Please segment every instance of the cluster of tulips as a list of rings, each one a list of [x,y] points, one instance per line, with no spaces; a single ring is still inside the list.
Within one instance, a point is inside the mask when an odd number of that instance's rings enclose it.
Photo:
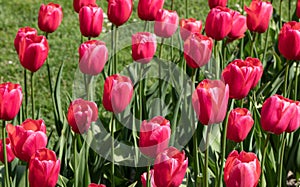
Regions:
[[[191,68],[192,72],[210,63],[214,47],[214,42],[223,40],[229,43],[243,38],[247,30],[259,34],[267,31],[272,14],[273,8],[270,2],[259,0],[253,0],[249,7],[245,6],[246,16],[239,12],[226,7],[227,0],[208,0],[210,9],[205,24],[205,35],[202,34],[202,22],[193,18],[184,18],[180,20],[176,11],[163,9],[164,0],[139,0],[137,9],[139,19],[146,21],[154,21],[154,33],[146,32],[138,32],[133,34],[131,48],[133,60],[138,63],[145,64],[151,63],[157,50],[157,37],[168,38],[173,36],[179,25],[181,38],[184,43],[183,55],[187,65]],[[236,59],[225,65],[218,80],[204,79],[197,85],[192,94],[192,105],[200,124],[208,126],[226,121],[223,130],[226,138],[238,143],[243,142],[255,123],[250,112],[246,107],[234,108],[227,114],[229,100],[243,100],[259,83],[263,74],[263,65],[260,59],[251,56],[244,59]],[[45,122],[41,119],[35,119],[34,103],[32,103],[32,119],[28,118],[20,125],[15,126],[4,122],[15,119],[21,107],[23,98],[22,89],[19,84],[3,83],[0,87],[0,119],[4,121],[3,126],[3,138],[0,148],[0,159],[6,166],[16,157],[28,164],[28,177],[30,186],[34,187],[41,186],[55,187],[60,171],[60,161],[56,156],[55,152],[46,148],[48,142]],[[148,121],[144,120],[140,126],[139,141],[139,150],[148,157],[155,159],[154,167],[141,175],[141,182],[143,186],[172,187],[180,186],[185,176],[189,163],[185,152],[168,145],[172,132],[170,121],[162,116],[156,116]],[[98,7],[95,0],[74,0],[74,9],[79,15],[80,32],[82,36],[89,37],[87,41],[81,43],[78,50],[79,56],[79,70],[91,81],[91,76],[97,76],[106,68],[109,60],[109,52],[104,41],[91,40],[92,37],[97,37],[101,34],[104,17],[102,8]],[[61,23],[63,16],[61,5],[50,3],[40,7],[38,18],[38,26],[41,31],[46,32],[45,36],[38,35],[36,29],[28,27],[19,28],[14,43],[21,65],[33,74],[40,69],[48,57],[49,47],[47,40],[48,34],[54,32]],[[262,105],[260,122],[262,129],[268,133],[279,135],[296,131],[300,126],[300,102],[289,98],[284,92],[282,95],[276,94],[266,99]],[[224,167],[226,140],[222,142],[221,172],[218,177],[223,177],[227,187],[242,186],[254,187],[258,185],[263,168],[263,159],[261,164],[256,153],[234,150],[228,155]],[[112,121],[114,114],[122,113],[131,102],[134,92],[134,85],[129,77],[117,74],[116,67],[116,60],[113,56],[110,66],[112,74],[106,77],[104,85],[102,101],[103,107],[112,114]],[[88,131],[92,123],[98,121],[98,107],[96,103],[89,100],[89,88],[87,88],[86,99],[79,98],[72,101],[66,114],[68,123],[74,133],[83,134]],[[281,55],[290,61],[300,60],[300,22],[291,21],[284,24],[281,29],[278,38],[278,47]],[[108,0],[107,15],[109,20],[113,25],[114,32],[130,18],[133,8],[133,0]],[[203,173],[204,177],[204,185],[208,186],[207,157],[205,163],[206,169]],[[88,187],[102,187],[106,185],[92,183]],[[8,171],[4,182],[10,183]],[[112,138],[114,133],[114,123],[111,123]],[[115,185],[113,177],[111,186]],[[7,132],[9,138],[4,138]],[[111,170],[114,171],[114,161]],[[254,54],[252,45],[251,54]],[[193,164],[199,164],[196,160]],[[201,174],[197,173],[196,178]]]

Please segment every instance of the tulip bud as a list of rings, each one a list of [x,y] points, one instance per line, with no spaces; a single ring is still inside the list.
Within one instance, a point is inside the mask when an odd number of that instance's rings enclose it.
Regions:
[[[138,16],[141,20],[150,21],[154,21],[159,10],[163,8],[164,2],[164,0],[139,0],[138,5]]]
[[[147,187],[147,172],[144,172],[141,176],[141,182],[143,187]],[[150,175],[150,179],[151,187],[157,187],[154,181],[154,171],[152,168],[149,173]]]
[[[231,10],[232,20],[232,28],[228,36],[230,40],[231,41],[244,37],[244,33],[246,32],[247,28],[246,21],[246,17],[240,14],[239,12]]]
[[[0,119],[3,120],[8,121],[14,119],[15,117],[18,113],[20,109],[22,102],[22,89],[20,85],[19,84],[15,84],[8,82],[6,83],[4,83],[0,84]]]
[[[260,162],[255,154],[250,152],[248,153],[244,151],[241,151],[240,154],[235,150],[228,155],[225,165],[224,172],[224,180],[226,184],[227,187],[245,186],[250,187],[256,187],[259,181],[260,176],[261,172]]]
[[[212,52],[213,44],[213,40],[209,37],[202,35],[198,33],[194,33],[184,41],[184,57],[188,65],[192,68],[198,68],[203,66],[207,64],[210,60]]]
[[[157,45],[156,41],[156,37],[154,34],[147,32],[139,32],[137,33],[132,35],[132,56],[133,60],[143,64],[149,63],[152,59],[155,54]]]
[[[108,59],[108,50],[106,47],[104,42],[95,40],[90,40],[81,44],[78,51],[79,51],[79,57],[80,59],[79,64],[79,68],[82,73],[90,75],[97,75],[102,72],[103,69]]]
[[[6,145],[6,150],[7,160],[8,162],[12,162],[14,160],[15,156],[12,150],[11,145],[9,138],[7,138],[5,139],[6,143],[5,141]],[[3,139],[1,139],[0,142],[0,160],[3,164],[4,162],[4,154],[3,143]]]
[[[162,152],[156,157],[154,165],[154,181],[156,185],[156,186],[171,187],[177,187],[181,184],[186,172],[188,165],[188,158],[185,157],[185,153],[184,151],[180,152],[180,151],[173,147],[169,147]]]
[[[89,187],[106,187],[106,185],[102,184],[98,184],[92,183],[87,186]]]
[[[89,128],[91,124],[91,122],[95,122],[98,118],[98,109],[96,103],[89,101],[84,100],[80,98],[71,102],[68,109],[68,113],[67,118],[68,122],[72,129],[75,133],[82,134],[86,132]]]
[[[63,16],[62,7],[58,4],[50,3],[46,5],[42,4],[39,11],[38,20],[38,26],[40,29],[41,30],[45,32],[50,33],[54,32],[59,26],[61,23]]]
[[[225,83],[229,85],[229,97],[232,98],[237,99],[241,99],[247,96],[250,90],[254,88],[258,83],[262,76],[263,72],[263,68],[262,64],[259,59],[255,58],[247,57],[244,61],[239,59],[234,60],[234,61],[227,65],[225,69],[222,72],[222,79]]]
[[[29,165],[29,176],[28,176],[30,187],[42,187],[40,186],[47,187],[55,187],[58,180],[58,178],[60,170],[60,160],[57,159],[55,152],[46,148],[44,148],[36,151],[36,152],[31,158]]]
[[[200,33],[202,28],[202,22],[199,20],[198,22],[197,20],[193,18],[188,18],[190,19],[181,19],[179,23],[180,27],[180,34],[183,41],[184,39],[184,41],[191,35],[195,33]]]
[[[26,119],[21,125],[15,126],[9,123],[6,127],[11,144],[12,149],[16,157],[17,157],[21,160],[27,162],[29,162],[31,157],[38,149],[45,148],[47,144],[46,128],[45,124],[43,120],[38,120]]]
[[[154,158],[161,152],[168,147],[169,140],[171,135],[170,122],[163,117],[162,116],[158,116],[153,118],[148,122],[144,120],[141,125],[140,132],[139,147],[142,153],[150,157]]]
[[[217,6],[226,7],[227,3],[227,0],[208,0],[208,2],[210,9],[217,7]]]
[[[250,111],[245,108],[236,108],[231,111],[228,118],[227,138],[228,139],[234,141],[238,143],[243,141],[247,136],[251,129],[254,123],[254,121],[252,118]]]
[[[130,17],[132,12],[133,6],[133,1],[131,0],[108,0],[108,4],[107,15],[110,22],[117,26],[120,26],[126,22]]]
[[[97,0],[73,0],[73,7],[75,11],[75,12],[79,13],[80,9],[84,6],[97,6],[96,1]]]
[[[267,29],[272,15],[273,9],[271,2],[259,0],[254,0],[252,1],[251,2],[250,7],[246,7],[245,5],[244,10],[246,11],[247,15],[247,26],[249,30],[253,32],[264,33]]]
[[[192,101],[193,107],[195,111],[200,122],[204,125],[209,125],[219,123],[223,121],[225,117],[227,109],[229,94],[229,90],[228,85],[225,85],[222,81],[218,80],[210,80],[206,79],[199,83],[192,96]]]
[[[154,28],[154,32],[157,36],[165,38],[169,38],[170,37],[176,32],[178,25],[179,19],[178,15],[176,11],[167,10],[163,9],[160,9],[157,14],[155,20]]]
[[[263,104],[261,111],[261,121],[262,129],[268,132],[270,132],[278,135],[284,132],[290,132],[294,131],[298,129],[300,125],[300,102],[291,100],[279,95],[274,95],[266,99],[266,100]]]
[[[20,28],[17,33],[14,41],[14,45],[18,55],[19,53],[19,44],[22,39],[23,41],[23,38],[26,38],[28,36],[33,36],[37,35],[37,30],[33,28],[29,27],[22,27],[24,28]]]
[[[222,7],[218,7],[211,9],[207,16],[206,21],[205,29],[206,35],[218,41],[223,39],[229,34],[232,29],[232,17],[230,13],[232,10],[228,9],[230,8]]]
[[[98,37],[102,31],[103,17],[103,12],[101,8],[96,6],[84,6],[80,9],[79,13],[79,17],[80,29],[81,34],[86,37]]]
[[[102,102],[105,109],[111,112],[118,113],[119,113],[123,112],[130,102],[133,94],[133,86],[132,81],[127,77],[116,74],[110,76],[106,78],[104,85],[103,99]]]

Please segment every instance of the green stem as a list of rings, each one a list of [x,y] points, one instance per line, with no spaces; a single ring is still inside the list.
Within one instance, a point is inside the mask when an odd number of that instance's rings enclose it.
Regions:
[[[25,97],[25,120],[27,118],[28,114],[28,106],[27,108],[28,104],[28,94],[27,79],[27,71],[24,67],[24,83]]]
[[[185,0],[185,16],[187,19],[189,14],[188,13],[188,0]]]
[[[143,72],[144,68],[143,64],[140,64],[141,69],[140,70],[140,74],[139,89],[139,111],[140,117],[139,115],[141,122],[143,119],[143,92],[144,88],[143,81],[142,76],[143,78]]]
[[[288,20],[291,20],[291,11],[288,11],[288,17],[289,15]],[[289,0],[288,3],[289,10],[291,10],[291,0]]]
[[[256,40],[256,37],[257,35],[254,31],[252,38],[253,36],[251,46],[250,57],[253,57],[253,53]]]
[[[264,46],[263,59],[262,57],[263,64],[264,69],[266,66],[266,61],[265,57],[266,59],[267,46],[268,42],[269,30],[270,27],[269,26],[266,32],[266,37]]]
[[[32,108],[32,119],[35,119],[35,107],[34,92],[34,74],[32,71],[31,76],[31,94]]]
[[[205,160],[204,175],[204,182],[205,180],[204,185],[205,187],[209,187],[209,174],[208,170],[209,172],[208,168],[209,156],[209,140],[210,136],[211,126],[207,126],[206,144],[205,156]]]
[[[118,73],[117,72],[117,60],[118,56],[117,55],[117,51],[118,37],[118,28],[119,27],[115,26],[115,31],[114,46],[114,74]]]
[[[147,178],[146,185],[147,187],[151,187],[151,183],[150,174],[150,166],[151,168],[150,163],[147,168]]]
[[[295,88],[294,93],[294,100],[297,101],[298,87],[299,87],[298,82],[298,76],[299,70],[297,62],[296,61],[295,68],[295,86],[294,90]]]
[[[288,85],[287,87],[288,83],[289,72],[290,62],[290,61],[287,61],[285,72],[284,86],[283,95],[285,97],[289,96],[286,94],[288,94],[287,91],[288,87],[287,89]]]
[[[111,120],[111,134],[110,134],[112,139],[111,144],[111,159],[112,157],[111,164],[111,186],[114,187],[115,187],[114,172],[114,168],[115,170],[114,165],[114,128],[115,124],[114,113],[112,113]]]
[[[279,172],[280,173],[276,176],[280,176],[279,177],[278,187],[281,187],[282,185],[282,174],[283,166],[284,162],[283,164],[284,154],[285,149],[286,137],[287,133],[284,133],[283,136],[283,141],[281,147],[280,159],[279,164],[279,169],[280,167]]]
[[[3,148],[3,156],[4,160],[5,174],[5,186],[9,187],[11,186],[9,178],[9,174],[8,165],[7,156],[6,141],[6,128],[5,130],[6,125],[6,121],[4,119],[3,121],[2,132],[3,138],[3,142],[2,140],[3,146],[2,144]]]
[[[164,115],[162,113],[162,102],[161,104],[162,98],[162,66],[160,61],[159,63],[159,92],[160,104],[159,102],[160,115]],[[163,48],[164,39],[165,38],[161,38],[161,41],[159,54],[159,58],[161,61]]]
[[[265,186],[264,179],[264,166],[266,154],[267,150],[266,152],[268,146],[270,135],[268,132],[267,138],[265,140],[263,151],[263,156],[261,162],[261,172],[262,174],[260,184],[261,182],[261,187],[264,187]]]
[[[76,134],[74,134],[73,138],[74,158],[74,178],[75,180],[74,187],[78,187],[78,178],[76,176],[78,166],[76,165],[78,164],[77,159],[77,153],[78,155],[77,148],[77,141]]]
[[[280,0],[279,7],[279,28],[282,28],[282,20],[281,22],[282,18],[282,0]]]
[[[25,183],[26,187],[30,187],[29,182],[29,163],[27,163],[26,170],[25,176],[26,175],[25,179]]]

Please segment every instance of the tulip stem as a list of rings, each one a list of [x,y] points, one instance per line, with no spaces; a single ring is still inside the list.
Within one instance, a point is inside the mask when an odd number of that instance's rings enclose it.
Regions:
[[[35,119],[35,107],[34,92],[34,74],[32,71],[31,76],[31,94],[32,108],[32,119]]]
[[[266,61],[265,57],[266,59],[267,46],[268,42],[269,30],[270,27],[269,26],[266,32],[266,37],[264,46],[263,59],[262,57],[263,64],[263,68],[267,67],[266,66]]]
[[[6,132],[5,128],[6,126],[6,122],[7,121],[3,120],[2,132],[3,138],[3,142],[2,140],[3,146],[2,144],[3,148],[3,155],[5,167],[5,186],[10,187],[11,185],[10,186],[9,174],[8,165],[7,156],[6,141]]]
[[[78,166],[77,165],[78,161],[77,160],[77,141],[76,134],[74,134],[73,138],[74,154],[74,178],[75,182],[74,183],[74,187],[78,187],[78,178],[76,177],[77,175],[76,173],[78,172],[76,171]]]
[[[284,0],[280,0],[279,7],[279,28],[282,28],[282,20],[281,22],[282,18],[282,1]]]
[[[159,97],[160,101],[159,103],[160,115],[164,115],[162,113],[162,67],[161,63],[163,62],[159,62],[158,66],[159,64]],[[161,38],[161,41],[159,54],[159,58],[161,61],[162,55],[164,41],[164,38]]]
[[[295,65],[295,85],[294,96],[294,100],[297,101],[298,85],[299,87],[298,82],[298,76],[299,70],[297,62]]]
[[[188,18],[188,0],[185,0],[185,17]]]
[[[251,46],[250,57],[253,57],[253,53],[256,40],[257,36],[256,32],[254,32],[252,38],[253,36]]]
[[[27,108],[28,104],[28,96],[27,81],[27,71],[24,67],[24,82],[25,96],[25,120],[27,118],[28,114],[28,106]]]
[[[211,126],[207,126],[206,142],[205,158],[205,162],[204,175],[204,182],[205,180],[204,185],[205,187],[209,187],[209,170],[208,166],[209,158],[209,141],[211,129]]]
[[[26,174],[25,172],[26,178],[25,176],[25,181],[26,185],[25,183],[26,187],[30,187],[29,182],[29,163],[27,163],[26,170]]]
[[[150,173],[150,166],[151,168],[150,163],[147,168],[147,181],[146,185],[147,187],[151,187]]]
[[[140,74],[139,89],[139,111],[140,117],[139,115],[141,122],[143,119],[143,91],[144,85],[143,83],[144,81],[142,77],[143,77],[143,72],[144,68],[143,64],[140,64]]]
[[[263,187],[265,186],[264,179],[264,169],[263,171],[264,167],[265,159],[266,155],[266,151],[268,146],[270,135],[268,132],[267,138],[265,140],[263,151],[263,155],[261,165],[261,172],[262,174],[260,183],[262,184],[259,186]]]
[[[281,187],[282,185],[282,175],[284,156],[285,146],[287,133],[284,133],[283,136],[283,142],[281,146],[281,150],[279,164],[279,175],[276,175],[280,177],[279,178],[278,187]]]
[[[287,61],[285,72],[284,86],[283,95],[284,97],[288,97],[287,90],[289,88],[287,88],[289,76],[289,73],[290,61]]]
[[[114,174],[114,128],[115,124],[114,113],[112,113],[111,120],[110,124],[111,122],[111,186],[114,187],[115,187]]]

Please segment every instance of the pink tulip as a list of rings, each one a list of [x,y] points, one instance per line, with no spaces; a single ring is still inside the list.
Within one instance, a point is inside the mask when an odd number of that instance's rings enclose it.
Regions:
[[[87,186],[89,187],[106,187],[106,185],[102,184],[98,184],[92,183]]]
[[[217,6],[226,7],[227,3],[227,0],[208,0],[208,2],[210,9],[217,7]]]
[[[73,0],[73,7],[75,11],[75,12],[79,13],[80,9],[84,6],[97,6],[96,1],[97,0]]]
[[[300,0],[297,0],[296,14],[297,17],[300,18]]]
[[[147,32],[139,32],[137,33],[132,35],[132,56],[133,60],[143,64],[149,63],[152,59],[156,51],[157,44],[156,41],[156,37],[154,34]]]
[[[233,10],[230,12],[232,16],[232,28],[228,36],[231,41],[234,40],[244,37],[244,33],[246,32],[247,28],[246,21],[246,17],[240,14],[238,11],[233,11]]]
[[[146,187],[147,185],[147,172],[144,172],[141,176],[141,182],[143,187]],[[154,181],[154,171],[152,168],[150,171],[150,179],[151,187],[157,187]]]
[[[114,25],[119,26],[123,25],[129,18],[131,15],[133,8],[133,1],[131,0],[108,0],[108,5],[107,14],[108,18]]]
[[[184,39],[184,41],[191,35],[195,33],[200,33],[202,28],[202,23],[199,19],[199,21],[193,18],[188,18],[190,19],[181,19],[179,23],[180,27],[180,34],[183,41]]]
[[[163,8],[164,2],[164,0],[139,0],[138,5],[138,10],[137,8],[139,18],[142,20],[150,21],[154,21],[159,10]]]
[[[79,13],[79,17],[80,29],[81,34],[86,37],[98,37],[102,31],[103,17],[103,12],[101,8],[96,6],[84,6],[80,9]]]
[[[52,3],[50,3],[46,5],[42,4],[39,11],[38,20],[38,26],[40,29],[41,30],[45,32],[50,33],[54,32],[59,26],[61,23],[63,16],[62,7],[58,4]]]
[[[172,36],[176,31],[178,27],[179,18],[177,12],[175,11],[160,9],[157,14],[155,20],[154,28],[154,32],[157,36],[165,38],[168,38]]]
[[[23,41],[23,38],[26,38],[28,36],[33,36],[37,35],[37,30],[33,28],[27,26],[27,27],[20,28],[18,31],[14,40],[14,45],[18,55],[19,53],[19,44],[22,39]]]
[[[9,138],[7,138],[5,139],[6,143],[5,141],[6,145],[6,150],[7,162],[12,162],[14,160],[15,156],[12,150],[11,145]],[[0,160],[3,164],[4,162],[4,154],[3,143],[3,139],[1,139],[0,142]]]

